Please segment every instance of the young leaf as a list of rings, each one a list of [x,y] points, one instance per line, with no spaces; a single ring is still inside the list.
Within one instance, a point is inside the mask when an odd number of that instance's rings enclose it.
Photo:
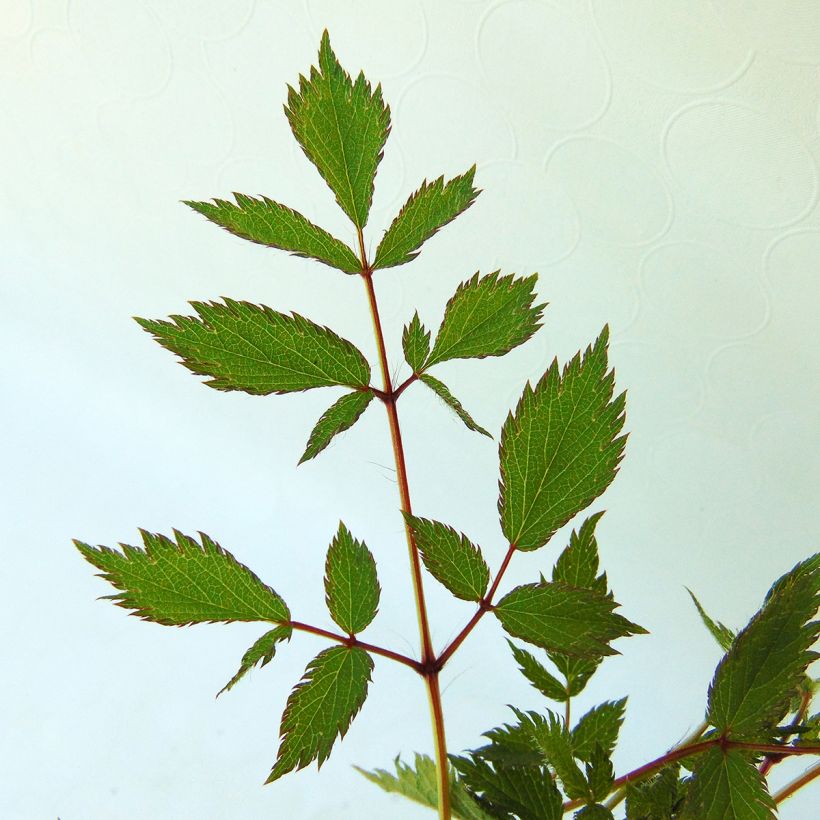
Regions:
[[[184,203],[211,221],[238,236],[256,243],[284,250],[300,257],[310,257],[347,273],[358,273],[362,270],[358,258],[348,246],[308,220],[301,214],[264,196],[260,199],[234,192],[236,203],[221,199],[215,199],[211,202],[184,201]]]
[[[442,523],[421,518],[405,513],[405,518],[415,537],[415,541],[428,571],[456,597],[465,600],[480,602],[485,594],[489,583],[489,569],[478,546],[474,544],[464,535]]]
[[[326,602],[333,620],[348,634],[356,634],[362,631],[371,623],[377,612],[380,596],[380,588],[377,578],[375,562],[372,555],[364,543],[354,539],[342,522],[328,550],[325,569]]]
[[[720,622],[713,620],[705,611],[699,601],[691,590],[686,588],[698,612],[703,623],[722,649],[727,652],[730,649],[735,637],[735,632]]]
[[[563,814],[561,797],[548,770],[542,767],[511,766],[494,768],[482,758],[454,757],[452,761],[469,790],[479,796],[482,803],[487,805],[495,816],[508,817],[510,813],[529,820],[560,820]]]
[[[496,767],[521,766],[538,766],[545,762],[544,754],[534,735],[549,721],[544,716],[532,711],[525,712],[511,707],[518,720],[518,724],[506,724],[483,733],[491,743],[470,752],[474,756],[478,756],[493,762]],[[553,713],[548,713],[551,719]]]
[[[586,713],[578,722],[571,733],[571,741],[575,756],[584,761],[592,761],[595,750],[599,746],[607,756],[611,754],[615,747],[624,717],[626,697],[615,701],[607,701],[595,707]]]
[[[614,816],[610,810],[603,805],[599,804],[590,804],[583,807],[573,815],[574,820],[613,820]]]
[[[297,314],[282,314],[267,307],[225,298],[223,304],[215,302],[191,302],[199,317],[171,316],[172,322],[137,319],[138,323],[164,347],[179,356],[186,367],[194,373],[210,377],[204,384],[219,390],[238,390],[257,395],[300,391],[322,386],[341,385],[359,388],[369,386],[370,366],[357,348],[327,328],[318,325]]]
[[[252,668],[258,664],[262,667],[271,661],[275,654],[277,643],[290,639],[292,635],[292,627],[288,624],[278,626],[261,636],[245,653],[241,661],[239,669],[227,684],[218,692],[217,696],[229,690]]]
[[[100,575],[120,592],[106,597],[141,618],[162,624],[179,626],[206,622],[269,621],[286,624],[290,619],[290,613],[282,598],[251,571],[205,534],[200,533],[201,545],[193,538],[175,530],[175,542],[163,535],[140,530],[144,548],[121,545],[122,552],[103,546],[93,547],[75,539],[74,544],[88,561],[102,571]]]
[[[709,691],[707,720],[721,733],[730,733],[735,739],[770,732],[788,712],[793,693],[801,684],[808,666],[819,654],[811,649],[820,632],[820,621],[813,621],[820,604],[820,554],[798,565],[776,582],[761,609],[738,635],[733,644],[718,666]]]
[[[411,800],[434,809],[438,807],[438,785],[435,762],[429,756],[416,754],[414,765],[405,764],[397,757],[394,762],[396,774],[380,769],[369,771],[354,766],[363,776],[387,792],[398,793]],[[455,775],[451,768],[450,785],[450,798],[452,815],[459,820],[489,820],[493,817],[482,809]]]
[[[608,753],[604,750],[600,744],[596,744],[590,757],[589,762],[585,764],[585,772],[592,798],[597,801],[603,800],[612,789],[614,778],[614,769]]]
[[[547,761],[554,769],[563,786],[567,796],[573,799],[582,799],[589,802],[594,802],[587,779],[575,761],[572,739],[559,719],[549,712],[549,720],[541,724],[533,732],[534,739],[544,754]]]
[[[573,697],[581,693],[591,677],[596,671],[602,660],[600,656],[592,658],[585,658],[553,652],[548,652],[549,657],[559,671],[566,678],[569,695]]]
[[[567,688],[546,669],[531,653],[518,647],[508,640],[509,645],[522,673],[534,687],[540,691],[546,698],[560,702],[565,702],[569,696]]]
[[[294,135],[308,158],[315,166],[335,195],[338,203],[357,228],[362,229],[367,222],[373,194],[375,175],[390,128],[390,110],[383,102],[380,84],[373,91],[362,73],[353,81],[340,65],[331,47],[328,32],[324,31],[319,52],[319,68],[311,67],[309,79],[300,75],[298,92],[290,86],[285,111]]]
[[[596,525],[604,512],[600,512],[585,520],[578,532],[572,530],[569,546],[561,553],[553,569],[552,578],[553,582],[563,582],[569,585],[594,590],[606,595],[607,589],[606,574],[597,575],[599,563],[597,543],[594,534]]]
[[[417,191],[411,195],[383,237],[378,247],[373,265],[374,269],[385,268],[403,264],[414,259],[423,243],[470,206],[480,192],[473,187],[475,169],[474,165],[468,172],[452,179],[445,185],[443,176],[429,183],[425,180]]]
[[[315,759],[320,766],[328,758],[337,737],[343,737],[365,700],[374,663],[366,652],[356,647],[334,646],[319,653],[309,664],[302,679],[290,694],[282,719],[280,731],[281,741],[276,762],[266,783],[271,783],[290,771],[303,768]]]
[[[322,415],[312,430],[304,453],[300,459],[299,465],[315,457],[328,446],[330,442],[336,435],[349,429],[358,420],[370,403],[375,395],[369,391],[356,391],[341,397]]]
[[[497,270],[479,279],[479,273],[460,285],[446,306],[444,318],[426,366],[457,358],[480,358],[503,355],[528,340],[539,327],[544,305],[532,305],[535,298],[534,289],[537,276],[515,279],[513,275],[500,276]]]
[[[415,373],[419,373],[423,370],[430,351],[430,333],[421,322],[416,311],[411,322],[403,328],[402,342],[405,358]]]
[[[506,595],[493,609],[507,633],[543,648],[568,654],[597,657],[619,653],[608,645],[615,638],[644,633],[644,629],[630,622],[612,611],[619,605],[609,597],[592,591],[551,583],[539,583],[519,586]]]
[[[607,370],[608,330],[606,326],[593,346],[588,347],[583,357],[578,353],[561,373],[555,360],[534,389],[528,383],[514,413],[510,413],[502,429],[500,452],[500,486],[499,509],[504,534],[519,550],[532,550],[543,546],[557,529],[586,507],[608,487],[614,477],[623,454],[625,436],[618,437],[624,422],[624,393],[612,400],[614,373]]]
[[[733,749],[725,753],[718,746],[698,757],[694,769],[694,775],[681,816],[690,820],[774,820],[776,806],[767,790],[765,780],[749,757]]]
[[[455,398],[446,385],[429,374],[425,373],[419,376],[421,381],[438,395],[456,414],[469,429],[480,433],[488,437],[492,438],[491,434],[475,422],[459,401]]]
[[[672,765],[664,768],[656,775],[648,780],[627,785],[626,812],[626,820],[673,820],[674,812],[685,795],[685,789],[680,780],[680,766]]]

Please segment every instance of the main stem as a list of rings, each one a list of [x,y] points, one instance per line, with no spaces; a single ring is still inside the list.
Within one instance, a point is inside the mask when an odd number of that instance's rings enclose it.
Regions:
[[[432,645],[425,600],[420,558],[412,530],[405,519],[404,524],[408,548],[421,645],[421,673],[425,680],[428,696],[434,740],[437,774],[438,796],[438,812],[440,820],[451,820],[449,785],[449,770],[443,712],[439,682],[439,670]],[[358,233],[362,277],[365,283],[383,380],[383,394],[381,398],[387,411],[396,468],[401,507],[402,512],[412,513],[405,459],[396,401],[398,391],[394,391],[390,376],[384,339],[372,277],[372,270],[367,261],[362,232],[359,228]]]

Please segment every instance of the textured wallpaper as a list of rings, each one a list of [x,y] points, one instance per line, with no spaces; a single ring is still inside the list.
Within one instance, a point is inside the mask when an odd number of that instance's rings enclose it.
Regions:
[[[344,239],[352,239],[344,216],[292,138],[282,111],[287,86],[312,64],[325,26],[343,65],[381,82],[394,116],[365,241],[371,250],[401,204],[422,179],[461,173],[475,162],[481,195],[472,209],[428,243],[415,263],[376,276],[392,367],[401,378],[400,330],[416,309],[434,327],[456,285],[477,271],[538,272],[546,322],[532,342],[503,359],[449,363],[440,372],[480,423],[495,434],[527,379],[538,379],[555,356],[563,362],[610,323],[617,386],[627,390],[628,451],[615,483],[591,509],[607,511],[598,528],[602,561],[625,614],[652,632],[623,642],[576,707],[630,695],[616,766],[621,773],[661,753],[702,720],[706,690],[720,652],[701,627],[683,586],[692,587],[715,618],[743,626],[774,578],[820,546],[820,390],[818,161],[820,157],[820,5],[814,0],[561,0],[201,1],[5,0],[0,7],[0,343],[2,347],[2,617],[4,730],[0,739],[0,816],[76,820],[427,817],[430,813],[365,784],[350,766],[387,766],[396,754],[431,750],[425,693],[411,671],[378,662],[368,703],[319,776],[312,767],[265,788],[286,695],[323,641],[300,635],[270,665],[214,701],[259,627],[240,625],[176,630],[144,624],[96,598],[108,592],[69,544],[133,542],[138,528],[208,532],[283,594],[300,620],[326,623],[321,578],[325,549],[341,517],[376,553],[385,604],[367,638],[415,655],[417,641],[386,421],[378,407],[315,461],[295,469],[311,426],[332,399],[328,390],[268,399],[209,391],[143,334],[130,317],[184,313],[187,300],[231,296],[303,313],[351,339],[375,362],[365,295],[358,279],[228,236],[178,203],[241,191],[287,202]],[[464,429],[428,391],[408,390],[401,406],[415,511],[465,530],[496,567],[505,551],[496,515],[497,445]],[[449,744],[454,751],[480,744],[480,732],[511,717],[506,704],[542,709],[538,696],[516,671],[498,626],[483,621],[442,676]],[[434,642],[444,646],[473,611],[430,584]],[[504,588],[547,572],[558,548],[517,557]],[[816,802],[804,794],[784,805],[784,820],[809,820]],[[807,764],[779,765],[773,780],[784,783]]]

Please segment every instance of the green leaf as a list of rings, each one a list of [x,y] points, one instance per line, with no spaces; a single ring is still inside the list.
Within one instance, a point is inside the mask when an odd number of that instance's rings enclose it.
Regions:
[[[532,685],[546,697],[559,702],[565,702],[569,696],[566,687],[557,679],[529,652],[517,646],[508,640],[509,645],[522,673]]]
[[[369,391],[356,391],[341,397],[322,415],[312,430],[304,453],[300,459],[299,465],[315,457],[328,446],[333,437],[347,430],[355,424],[373,399],[374,394]]]
[[[493,437],[488,431],[476,423],[458,400],[453,395],[445,384],[425,372],[419,377],[421,381],[438,395],[458,416],[469,429],[480,433],[491,438]]]
[[[613,813],[607,808],[600,804],[590,804],[582,808],[573,815],[574,820],[613,820]]]
[[[460,285],[446,306],[444,318],[426,366],[457,358],[480,358],[503,355],[528,340],[539,327],[544,305],[533,305],[536,275],[515,279],[513,275],[499,276],[499,270],[480,278],[478,273]]]
[[[585,764],[585,772],[593,800],[600,801],[607,797],[612,789],[615,777],[614,768],[609,755],[600,744],[596,744],[590,758],[589,762]]]
[[[493,609],[506,631],[512,635],[546,649],[574,655],[597,657],[619,653],[608,645],[615,638],[644,633],[644,629],[630,622],[612,611],[619,605],[609,597],[592,591],[552,583],[539,583],[519,586],[506,595]]]
[[[614,373],[607,370],[608,328],[605,327],[595,344],[587,348],[582,360],[579,352],[561,372],[555,360],[534,389],[528,383],[514,413],[509,415],[502,429],[500,452],[501,473],[499,507],[504,536],[520,550],[532,550],[543,546],[557,530],[604,492],[614,478],[623,453],[625,436],[618,437],[624,422],[624,393],[613,400]]]
[[[239,669],[231,679],[220,691],[217,696],[229,690],[252,668],[258,664],[263,667],[273,659],[276,649],[276,644],[290,639],[292,635],[292,627],[288,624],[278,626],[261,636],[245,653],[241,661]]]
[[[553,582],[563,582],[569,585],[594,590],[606,595],[607,589],[606,574],[597,575],[599,564],[597,542],[594,534],[596,525],[604,512],[599,512],[584,521],[579,531],[572,530],[569,545],[560,555],[553,569],[552,578]]]
[[[518,724],[506,724],[483,733],[490,740],[489,744],[472,751],[471,754],[492,761],[495,766],[537,766],[545,762],[544,754],[535,738],[535,734],[548,719],[532,710],[526,712],[511,707],[518,720]]]
[[[547,655],[567,681],[567,686],[570,696],[574,697],[582,692],[602,661],[600,656],[592,658],[584,658],[550,651]]]
[[[593,757],[596,747],[600,746],[604,753],[608,755],[613,752],[624,717],[626,697],[618,700],[605,702],[589,710],[578,722],[571,733],[572,744],[575,756],[584,761],[591,761]]]
[[[428,571],[456,597],[465,600],[480,602],[486,592],[489,582],[489,569],[478,546],[472,543],[465,535],[442,523],[421,518],[405,513],[405,518],[415,537],[415,541]]]
[[[674,813],[685,793],[685,789],[680,780],[680,768],[677,764],[664,768],[655,776],[643,782],[627,784],[626,813],[627,820],[673,820]]]
[[[205,534],[200,533],[201,542],[174,529],[174,541],[165,536],[140,530],[144,548],[120,544],[122,552],[104,546],[93,547],[75,539],[74,543],[86,559],[101,571],[101,576],[120,592],[106,597],[144,620],[178,626],[207,622],[264,621],[287,623],[290,619],[290,613],[282,598],[251,571]]]
[[[357,228],[362,229],[366,225],[373,195],[375,175],[390,128],[390,110],[383,102],[380,84],[373,91],[362,73],[353,81],[340,65],[331,47],[328,34],[326,30],[321,40],[318,69],[312,66],[309,78],[300,75],[298,92],[290,86],[285,111],[294,135],[308,158],[315,166],[335,195],[338,203]]]
[[[722,649],[727,652],[730,649],[735,637],[735,632],[720,622],[713,620],[705,611],[699,601],[691,590],[686,588],[700,616],[703,623]]]
[[[430,333],[421,322],[416,311],[411,322],[403,328],[402,342],[405,358],[415,373],[419,373],[423,370],[430,351]]]
[[[288,251],[297,256],[312,258],[350,274],[361,272],[361,264],[352,250],[345,244],[292,209],[263,196],[259,199],[235,192],[236,204],[222,199],[215,199],[211,202],[183,201],[186,205],[233,234],[256,243]]]
[[[194,373],[210,377],[204,384],[219,390],[238,390],[257,395],[300,391],[322,386],[343,385],[358,388],[368,387],[370,377],[370,366],[357,348],[327,328],[318,325],[297,314],[282,314],[267,307],[225,298],[224,305],[216,302],[191,302],[199,317],[171,316],[171,321],[136,319],[164,347],[179,356],[186,367]]]
[[[342,522],[328,550],[325,569],[326,602],[333,620],[348,634],[356,634],[362,631],[371,623],[377,612],[380,596],[380,588],[377,578],[375,561],[367,546],[354,538]]]
[[[511,813],[528,820],[560,820],[563,812],[561,797],[548,771],[542,767],[527,767],[513,766],[494,768],[482,758],[451,757],[452,761],[470,791],[476,794],[497,816],[506,817]]]
[[[334,646],[321,652],[309,663],[304,675],[289,696],[282,719],[280,731],[281,741],[276,762],[266,783],[273,782],[289,771],[303,768],[315,759],[320,766],[328,758],[337,737],[343,737],[365,700],[373,667],[372,659],[366,652],[356,647]]]
[[[438,808],[437,778],[435,762],[429,756],[416,754],[414,765],[405,764],[397,757],[394,762],[396,774],[380,769],[369,771],[354,766],[363,776],[387,792],[398,793],[409,799],[428,807]],[[450,780],[450,800],[453,817],[459,820],[489,820],[493,816],[483,811],[451,769]]]
[[[774,820],[776,807],[767,790],[765,780],[750,758],[735,750],[724,753],[719,746],[699,756],[694,767],[694,775],[681,816],[693,820]]]
[[[807,667],[819,654],[811,649],[820,632],[820,622],[813,620],[820,605],[820,553],[797,566],[776,582],[761,609],[738,635],[733,644],[718,666],[709,691],[707,719],[720,732],[738,738],[768,735],[788,712],[793,693],[802,683]]]
[[[480,192],[473,187],[475,169],[474,165],[468,172],[452,179],[445,185],[443,175],[429,184],[425,179],[421,186],[407,201],[383,237],[378,247],[373,265],[374,269],[385,268],[403,264],[416,258],[422,244],[471,205]]]
[[[568,797],[572,799],[582,799],[589,802],[594,802],[587,779],[575,761],[572,737],[566,730],[562,722],[553,714],[549,712],[549,720],[540,724],[533,732],[534,739],[544,754],[547,761],[554,769],[561,782]]]

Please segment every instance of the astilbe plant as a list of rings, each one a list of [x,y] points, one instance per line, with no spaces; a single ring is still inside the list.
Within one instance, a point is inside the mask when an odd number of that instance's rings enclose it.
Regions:
[[[301,461],[315,458],[336,435],[350,428],[375,400],[384,405],[391,434],[420,635],[419,659],[366,642],[359,637],[378,613],[380,590],[372,552],[341,523],[327,553],[324,581],[328,610],[339,631],[299,622],[279,594],[207,535],[141,533],[143,546],[97,547],[75,541],[82,555],[115,587],[114,602],[146,620],[174,626],[208,622],[254,621],[271,626],[248,650],[224,690],[232,688],[252,667],[266,665],[296,631],[322,636],[332,643],[312,660],[288,699],[281,722],[279,752],[267,782],[328,757],[337,738],[344,735],[366,698],[376,655],[404,665],[418,674],[429,694],[435,754],[363,774],[381,787],[435,808],[441,818],[557,818],[574,811],[577,818],[610,818],[624,799],[629,820],[677,818],[772,818],[779,802],[820,773],[817,766],[772,796],[765,779],[772,766],[789,755],[820,753],[820,719],[809,710],[815,684],[807,675],[818,633],[820,554],[808,559],[778,580],[749,624],[737,633],[710,619],[692,595],[702,619],[725,651],[709,689],[705,721],[687,740],[659,758],[618,778],[610,761],[625,711],[625,699],[603,702],[572,723],[570,705],[612,649],[613,640],[646,631],[622,616],[600,568],[595,531],[600,511],[582,522],[546,577],[500,594],[504,573],[517,552],[540,549],[565,524],[596,501],[615,477],[624,449],[624,393],[614,396],[614,375],[607,361],[608,329],[561,368],[555,360],[533,386],[528,383],[500,433],[499,517],[508,550],[497,572],[491,573],[478,545],[447,524],[413,515],[397,406],[402,393],[417,381],[437,394],[470,429],[489,436],[430,369],[446,360],[502,356],[535,334],[545,305],[535,304],[535,277],[477,273],[455,289],[434,339],[416,313],[402,331],[402,347],[413,374],[399,385],[392,382],[374,283],[376,272],[413,261],[423,244],[475,201],[474,167],[448,181],[421,182],[384,234],[371,260],[364,239],[376,173],[390,129],[390,110],[361,72],[354,81],[341,67],[324,33],[316,66],[289,91],[285,112],[294,135],[352,223],[355,249],[287,207],[263,196],[185,203],[212,222],[245,239],[319,261],[362,281],[372,317],[383,384],[372,386],[370,365],[353,343],[300,315],[229,299],[192,305],[196,315],[137,322],[212,388],[264,395],[331,386],[348,388],[315,423]],[[529,682],[549,700],[563,705],[560,713],[514,710],[514,722],[485,732],[488,744],[448,761],[439,680],[441,670],[488,612],[510,636],[538,648],[538,655],[510,641],[512,656]],[[475,604],[475,613],[448,646],[436,650],[431,640],[422,567],[456,597]]]

